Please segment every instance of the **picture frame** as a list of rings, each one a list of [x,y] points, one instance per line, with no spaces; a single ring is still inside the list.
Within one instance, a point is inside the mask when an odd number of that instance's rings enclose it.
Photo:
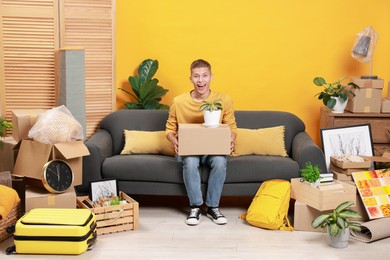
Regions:
[[[106,199],[110,198],[114,196],[118,196],[118,187],[117,180],[115,179],[105,179],[107,180],[91,181],[90,184],[90,196],[92,201],[95,202],[99,201],[99,199]]]
[[[371,128],[370,124],[360,124],[358,125],[353,125],[344,127],[326,128],[320,129],[321,136],[321,140],[326,162],[327,171],[330,171],[330,156],[345,155],[373,156],[374,152],[372,138]]]

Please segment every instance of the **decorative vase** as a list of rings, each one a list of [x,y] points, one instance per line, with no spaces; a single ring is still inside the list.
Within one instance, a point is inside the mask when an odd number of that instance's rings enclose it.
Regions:
[[[344,113],[344,111],[348,102],[348,99],[344,101],[342,98],[338,97],[331,97],[331,98],[336,100],[336,103],[332,110],[333,113]]]
[[[339,235],[334,237],[330,235],[329,228],[329,226],[328,225],[326,229],[327,231],[327,238],[329,246],[336,248],[346,248],[348,245],[349,244],[350,232],[349,228],[344,229],[346,230],[341,230],[339,234]]]
[[[204,111],[204,124],[207,128],[208,126],[210,127],[214,126],[214,127],[219,125],[220,121],[221,114],[221,110],[216,110],[212,111]]]

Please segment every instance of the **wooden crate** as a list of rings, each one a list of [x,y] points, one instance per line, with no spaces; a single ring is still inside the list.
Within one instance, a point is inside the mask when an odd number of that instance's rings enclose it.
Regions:
[[[134,230],[138,229],[139,207],[138,202],[133,199],[123,192],[120,192],[119,196],[127,201],[127,204],[118,205],[92,208],[88,207],[83,201],[89,197],[87,196],[77,198],[77,204],[79,208],[88,208],[95,214],[97,222],[97,234],[100,235],[130,230]]]

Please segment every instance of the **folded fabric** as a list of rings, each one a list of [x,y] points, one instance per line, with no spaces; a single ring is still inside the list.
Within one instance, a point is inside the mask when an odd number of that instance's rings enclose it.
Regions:
[[[362,230],[360,231],[354,231],[352,229],[350,233],[352,238],[362,242],[366,242],[367,243],[371,242],[385,238],[390,237],[390,219],[388,216],[387,218],[383,218],[377,219],[362,223]]]
[[[4,185],[0,185],[0,220],[5,219],[8,215],[14,206],[14,205],[20,201],[20,199],[16,191],[13,189]]]

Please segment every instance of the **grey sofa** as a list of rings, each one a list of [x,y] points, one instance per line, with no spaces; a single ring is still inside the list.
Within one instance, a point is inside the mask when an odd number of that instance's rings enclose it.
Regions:
[[[85,194],[89,192],[89,186],[91,181],[106,179],[118,179],[118,189],[128,194],[139,195],[185,195],[186,191],[183,183],[182,172],[182,165],[173,157],[162,155],[139,154],[135,155],[119,155],[124,146],[124,129],[132,130],[155,131],[164,130],[166,121],[168,117],[168,110],[119,110],[110,114],[101,121],[100,128],[85,143],[89,150],[90,155],[83,158],[83,184],[76,187],[77,194]],[[300,169],[304,167],[306,162],[310,161],[319,166],[322,172],[326,172],[325,160],[322,150],[317,146],[306,132],[304,123],[296,116],[288,112],[272,111],[235,111],[237,127],[253,129],[285,125],[285,139],[286,149],[289,157],[254,155],[237,156],[228,158],[228,169],[222,196],[253,196],[263,181],[271,179],[284,179],[289,180],[300,176]],[[202,189],[206,188],[209,170],[206,166],[201,168]]]

